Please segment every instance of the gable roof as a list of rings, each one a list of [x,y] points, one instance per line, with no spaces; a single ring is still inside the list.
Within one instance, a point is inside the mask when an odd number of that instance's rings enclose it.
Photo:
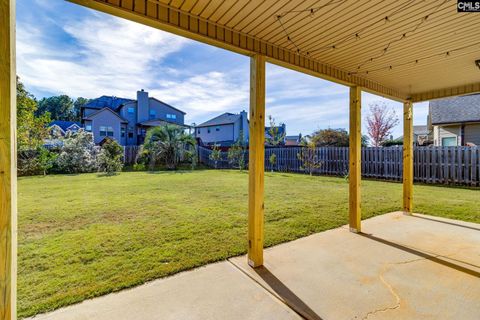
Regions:
[[[105,95],[98,98],[94,99],[90,101],[86,104],[85,103],[84,108],[99,109],[108,108],[114,111],[118,111],[118,110],[123,104],[131,102],[135,102],[136,100],[124,98],[121,98],[113,96],[107,96]]]
[[[158,99],[153,97],[149,97],[149,99],[154,100],[162,104],[179,112],[185,115],[187,113],[183,111],[168,104]]]
[[[426,135],[430,133],[430,130],[429,130],[427,125],[414,125],[413,128],[413,134],[416,135]]]
[[[122,117],[117,113],[115,112],[111,109],[107,107],[106,107],[94,112],[83,118],[85,120],[92,120],[92,117],[94,117],[102,112],[106,110],[107,111],[114,115],[122,121],[122,122],[127,123],[128,123],[128,121]]]
[[[432,125],[441,124],[473,122],[480,122],[480,94],[476,94],[474,95],[469,95],[439,100],[431,101],[429,104],[429,112]]]
[[[68,128],[72,126],[72,125],[76,125],[81,128],[81,123],[79,122],[72,121],[54,120],[56,121],[52,121],[49,125],[49,127],[51,127],[55,125],[59,127],[65,132],[69,129]]]
[[[231,124],[235,123],[236,121],[240,119],[241,115],[239,114],[235,114],[226,112],[226,113],[220,115],[207,121],[196,126],[197,127],[203,127],[220,125]]]

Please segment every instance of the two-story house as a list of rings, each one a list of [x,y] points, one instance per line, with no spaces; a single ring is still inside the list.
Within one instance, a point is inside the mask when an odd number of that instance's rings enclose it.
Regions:
[[[138,145],[143,143],[148,128],[163,125],[170,123],[186,127],[184,123],[184,117],[186,113],[153,97],[149,97],[148,92],[141,90],[137,92],[137,100],[108,96],[103,96],[88,102],[81,110],[82,118],[82,123],[85,130],[93,133],[95,143],[98,144],[107,137],[113,138],[122,145]]]
[[[249,132],[249,124],[246,111],[243,111],[238,114],[228,113],[224,113],[207,121],[200,124],[195,127],[195,137],[200,140],[202,144],[210,145],[215,144],[227,147],[236,142],[242,134],[245,142],[248,142]]]
[[[429,104],[429,125],[433,132],[434,145],[439,146],[455,146],[480,145],[480,94],[468,95],[432,101]]]

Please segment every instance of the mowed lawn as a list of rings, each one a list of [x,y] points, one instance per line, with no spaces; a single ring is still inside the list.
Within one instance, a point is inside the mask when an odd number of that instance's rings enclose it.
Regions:
[[[203,170],[191,172],[130,172],[108,177],[91,174],[19,178],[18,187],[19,194],[18,207],[19,225],[18,262],[18,316],[23,317],[46,311],[187,269],[246,253],[248,172]],[[266,195],[265,204],[265,242],[269,246],[339,226],[347,223],[348,201],[348,184],[345,179],[332,177],[313,177],[299,174],[267,173],[265,180]],[[415,186],[415,211],[423,213],[476,222],[480,222],[480,190],[426,186]],[[401,209],[402,184],[373,181],[362,181],[362,196],[363,218]]]

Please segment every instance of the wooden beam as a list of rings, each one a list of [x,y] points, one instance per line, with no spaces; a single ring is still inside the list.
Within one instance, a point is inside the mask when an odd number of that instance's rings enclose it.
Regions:
[[[263,265],[264,225],[264,161],[265,149],[264,150],[265,137],[265,56],[261,55],[256,55],[251,57],[250,74],[250,117],[249,140],[249,196],[248,229],[248,264],[252,267],[258,267]]]
[[[350,114],[349,147],[349,221],[350,231],[355,232],[361,232],[361,89],[356,86],[350,88]]]
[[[15,0],[1,0],[0,5],[0,319],[5,320],[16,319],[16,198],[16,81],[15,58]]]
[[[403,112],[404,129],[403,138],[404,136],[403,149],[403,210],[405,214],[412,214],[413,194],[413,125],[413,117],[412,102],[408,101],[404,103],[404,114]]]
[[[424,92],[412,94],[409,100],[412,102],[420,102],[433,100],[462,95],[477,93],[480,93],[480,82],[476,82],[478,83],[473,83],[456,87],[446,88]]]
[[[348,86],[352,85],[361,86],[366,91],[402,102],[407,98],[407,94],[380,84],[376,82],[354,74],[305,55],[298,54],[294,49],[286,49],[239,31],[203,18],[156,0],[148,0],[147,10],[141,11],[136,10],[126,1],[104,0],[66,0],[74,3],[156,28],[205,43],[235,52],[251,56],[256,54],[265,55],[269,62],[302,72],[306,72],[311,75]]]

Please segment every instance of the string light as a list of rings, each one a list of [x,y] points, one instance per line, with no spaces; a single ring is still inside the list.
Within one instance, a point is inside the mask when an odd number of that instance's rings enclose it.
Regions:
[[[331,49],[335,49],[339,45],[343,44],[352,39],[356,40],[360,38],[360,34],[369,29],[380,22],[383,22],[387,20],[390,21],[390,18],[403,10],[405,10],[415,5],[415,0],[411,0],[406,3],[400,6],[392,12],[387,16],[376,21],[364,27],[357,31],[342,38],[338,41],[317,49],[311,50],[308,52],[311,54],[313,53]],[[276,15],[277,20],[281,26],[283,31],[286,35],[288,40],[295,48],[299,48],[297,44],[293,40],[290,36],[285,27],[283,23],[282,19],[289,14],[294,13],[300,13],[309,12],[309,16],[312,18],[314,17],[314,13],[328,6],[344,2],[348,0],[331,0],[325,4],[321,6],[306,9],[298,10],[292,10],[286,11],[280,14]]]
[[[402,67],[403,66],[413,64],[417,65],[422,61],[431,59],[435,57],[451,57],[452,53],[455,52],[461,51],[472,47],[479,46],[480,42],[477,42],[472,44],[461,47],[456,48],[446,51],[439,53],[426,56],[410,61],[394,65],[390,65],[369,70],[353,72],[349,72],[348,74],[351,75],[364,74],[368,74],[372,72],[382,71],[383,70],[391,70],[394,68]]]
[[[366,60],[360,64],[357,68],[357,69],[361,69],[366,64],[382,57],[386,54],[391,45],[404,39],[407,37],[407,34],[413,33],[427,20],[430,15],[437,13],[442,6],[447,2],[450,0],[445,0],[436,6],[433,12],[427,15],[423,18],[410,30],[402,34],[402,36],[389,42],[384,48],[382,51],[382,53],[378,55]]]

